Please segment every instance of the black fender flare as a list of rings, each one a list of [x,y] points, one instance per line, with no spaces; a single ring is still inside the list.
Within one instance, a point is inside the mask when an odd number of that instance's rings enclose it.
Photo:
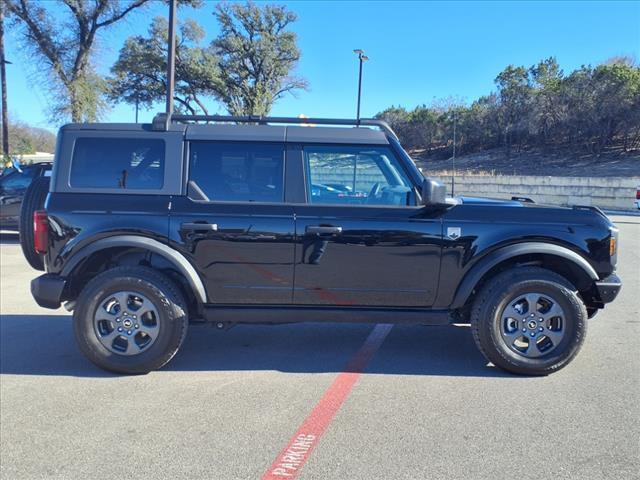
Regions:
[[[457,289],[452,303],[450,307],[452,309],[460,308],[464,305],[478,283],[487,272],[500,263],[513,257],[530,254],[544,254],[556,256],[572,262],[594,281],[599,279],[597,272],[585,258],[568,248],[559,245],[539,242],[524,242],[503,247],[490,253],[477,262],[465,275]]]
[[[193,266],[182,254],[168,246],[156,240],[146,237],[134,235],[117,235],[98,240],[82,248],[70,257],[67,261],[60,274],[62,277],[68,277],[77,266],[89,256],[101,250],[116,247],[135,247],[148,250],[163,257],[173,265],[187,280],[199,302],[203,304],[207,303],[206,291],[202,280]]]

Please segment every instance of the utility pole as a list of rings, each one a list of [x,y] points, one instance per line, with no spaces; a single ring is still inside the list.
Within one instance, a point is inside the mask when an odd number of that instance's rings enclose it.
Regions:
[[[4,40],[4,5],[2,1],[0,1],[0,67],[1,85],[2,123],[2,142],[3,164],[9,155],[9,141],[7,103],[7,96],[6,73],[5,64],[12,63],[5,60]]]
[[[175,73],[175,59],[176,39],[175,35],[176,21],[176,10],[177,0],[170,0],[169,11],[169,28],[168,32],[169,38],[167,66],[167,87],[166,110],[168,118],[173,112],[174,107],[173,102],[174,91]]]
[[[357,125],[359,125],[360,117],[361,92],[362,76],[362,72],[363,62],[369,60],[364,51],[360,49],[355,49],[354,52],[358,55],[359,63],[359,74],[358,85],[357,108],[357,115],[356,119],[357,121]]]

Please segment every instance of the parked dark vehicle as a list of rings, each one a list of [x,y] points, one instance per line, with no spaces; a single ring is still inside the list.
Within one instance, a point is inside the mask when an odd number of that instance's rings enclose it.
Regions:
[[[104,369],[126,373],[143,373],[166,365],[183,343],[189,322],[208,321],[223,329],[238,323],[276,323],[305,321],[390,322],[435,325],[469,322],[478,347],[490,362],[511,372],[536,375],[552,373],[571,362],[585,339],[587,319],[615,298],[622,284],[615,274],[618,231],[600,209],[589,207],[543,207],[525,199],[506,201],[464,197],[446,198],[444,186],[423,177],[386,123],[375,120],[278,119],[158,115],[151,125],[119,124],[72,124],[61,128],[46,211],[34,212],[34,248],[43,255],[47,273],[32,281],[32,293],[41,307],[58,308],[63,301],[74,314],[74,330],[81,349],[90,360]],[[301,123],[345,125],[357,128],[295,126]]]
[[[17,165],[12,168],[6,169],[0,177],[0,228],[6,230],[18,230],[20,221],[20,212],[26,190],[30,186],[34,179],[45,176],[50,174],[52,167],[52,162],[42,162],[29,165]]]

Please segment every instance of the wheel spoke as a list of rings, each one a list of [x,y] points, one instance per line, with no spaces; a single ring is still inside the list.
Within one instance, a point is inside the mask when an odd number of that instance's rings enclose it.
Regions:
[[[562,331],[558,331],[546,330],[543,334],[550,339],[553,345],[553,346],[557,346],[560,342],[564,336],[564,334]]]
[[[537,338],[529,338],[529,343],[526,351],[526,355],[529,357],[537,357],[539,356],[543,353],[541,352],[540,351],[536,341]]]
[[[148,325],[140,324],[140,329],[139,327],[138,331],[147,335],[153,339],[154,339],[157,334],[158,330],[158,325]]]
[[[100,335],[100,340],[105,343],[112,344],[113,340],[119,335],[119,333],[115,327],[110,333],[104,335]]]
[[[537,313],[538,310],[537,307],[538,300],[540,299],[540,295],[535,293],[525,294],[525,300],[527,301],[528,307],[528,312],[526,313]]]
[[[515,331],[507,332],[503,331],[503,337],[505,341],[509,346],[513,346],[514,342],[519,338],[522,336],[522,332],[518,329],[513,330]]]
[[[558,317],[562,317],[564,313],[562,309],[557,303],[553,303],[549,309],[548,311],[543,314],[543,318],[546,320],[550,320],[551,318]]]
[[[141,350],[140,349],[137,345],[135,341],[133,336],[128,336],[127,339],[127,348],[126,353],[129,355],[137,353]]]
[[[120,307],[120,313],[121,313],[127,310],[128,302],[128,301],[130,294],[129,292],[118,292],[112,296],[114,296],[114,297],[117,301]]]
[[[113,321],[117,316],[118,318],[119,313],[110,312],[105,308],[101,305],[97,311],[95,316],[95,320],[97,321],[99,320],[108,319]]]
[[[510,303],[505,309],[503,313],[503,317],[504,319],[508,318],[512,318],[516,320],[520,319],[521,318],[523,314],[517,311],[513,303]]]
[[[155,307],[152,305],[148,301],[143,303],[141,307],[137,310],[136,309],[135,314],[139,320],[140,319],[146,314],[152,312],[153,313],[155,318],[157,318],[157,313]]]

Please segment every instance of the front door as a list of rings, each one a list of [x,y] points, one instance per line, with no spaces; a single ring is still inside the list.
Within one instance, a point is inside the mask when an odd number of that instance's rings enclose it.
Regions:
[[[294,230],[293,207],[284,203],[284,145],[275,143],[245,142],[241,143],[225,142],[193,141],[190,146],[188,196],[173,198],[170,216],[170,232],[172,243],[186,255],[196,267],[205,283],[209,304],[291,304],[293,290]]]
[[[441,243],[441,209],[416,206],[416,192],[391,148],[378,146],[318,146],[308,145],[303,147],[303,156],[306,173],[307,205],[296,205],[296,254],[294,303],[302,305],[425,307],[432,305],[436,297],[440,265]]]

